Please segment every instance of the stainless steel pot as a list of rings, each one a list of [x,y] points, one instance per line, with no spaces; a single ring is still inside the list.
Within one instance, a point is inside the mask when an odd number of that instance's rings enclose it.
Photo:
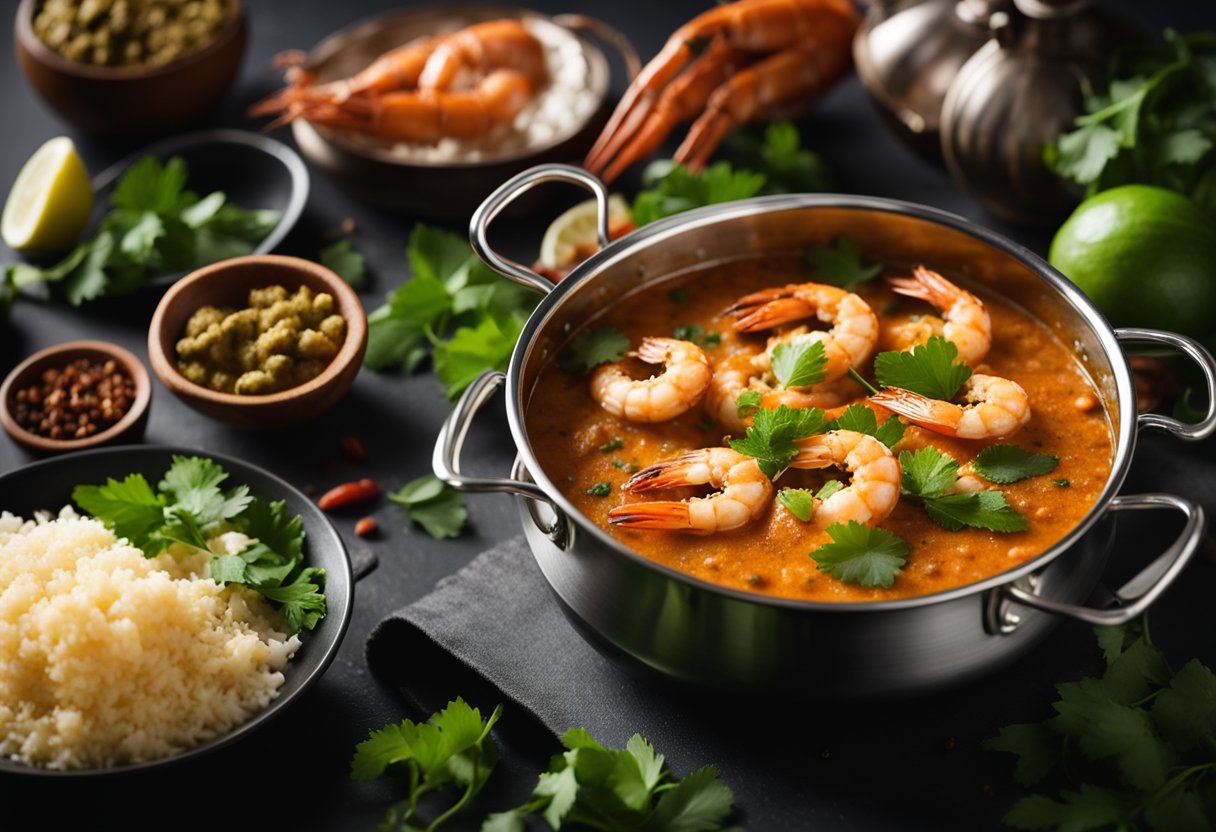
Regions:
[[[1125,622],[1147,608],[1183,570],[1201,541],[1204,510],[1186,498],[1165,494],[1118,495],[1141,430],[1158,430],[1193,441],[1216,433],[1216,403],[1200,423],[1188,425],[1157,414],[1137,415],[1134,383],[1121,344],[1144,343],[1181,350],[1199,365],[1216,402],[1216,366],[1207,350],[1189,338],[1153,330],[1113,329],[1081,292],[1033,252],[961,218],[927,207],[874,198],[836,195],[781,195],[718,205],[659,221],[607,245],[606,188],[577,167],[549,165],[531,169],[505,183],[484,202],[471,221],[472,246],[487,263],[505,276],[547,294],[527,323],[504,374],[485,372],[464,394],[438,436],[433,463],[436,475],[459,490],[517,493],[523,528],[540,568],[568,615],[598,645],[674,677],[726,688],[777,689],[830,697],[902,692],[955,682],[993,669],[1027,651],[1062,616],[1105,625]],[[596,315],[642,287],[711,262],[825,244],[845,233],[873,258],[896,263],[926,262],[961,275],[1025,308],[1075,348],[1111,413],[1115,446],[1112,472],[1096,504],[1070,533],[1044,554],[979,583],[923,597],[864,603],[809,602],[765,597],[706,583],[652,562],[626,547],[578,513],[537,462],[525,425],[532,391],[541,368]],[[574,181],[595,193],[602,250],[556,285],[489,248],[486,227],[511,200],[543,181]],[[1179,537],[1114,594],[1113,608],[1086,607],[1106,565],[1117,513],[1168,508],[1186,519]],[[505,383],[508,422],[519,452],[514,472],[505,479],[466,478],[460,471],[460,449],[478,409]]]

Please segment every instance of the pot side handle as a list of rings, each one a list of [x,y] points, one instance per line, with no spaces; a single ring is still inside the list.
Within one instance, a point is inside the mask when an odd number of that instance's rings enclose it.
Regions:
[[[566,537],[566,516],[556,507],[540,487],[534,483],[508,478],[478,478],[465,476],[460,470],[460,456],[467,434],[478,411],[506,381],[505,373],[497,371],[486,371],[476,378],[465,391],[440,429],[433,452],[432,467],[436,477],[458,491],[471,492],[513,493],[550,506],[554,517],[551,523],[542,526],[542,531],[555,541]]]
[[[1133,328],[1121,328],[1115,330],[1116,339],[1122,344],[1153,344],[1166,346],[1181,352],[1194,361],[1201,371],[1207,388],[1208,402],[1207,414],[1197,423],[1188,424],[1164,415],[1152,413],[1142,413],[1138,415],[1138,429],[1165,432],[1183,440],[1194,441],[1205,439],[1216,433],[1216,360],[1203,345],[1191,338],[1163,330]]]
[[[511,280],[547,295],[554,287],[554,283],[535,271],[497,253],[490,245],[487,235],[490,223],[513,201],[539,184],[556,181],[579,185],[593,193],[597,207],[597,237],[601,249],[609,244],[608,190],[600,180],[581,168],[572,165],[552,163],[535,166],[516,175],[501,185],[485,199],[472,216],[470,224],[470,244],[477,255],[492,269]]]
[[[1150,493],[1117,496],[1109,504],[1108,511],[1115,512],[1167,508],[1181,512],[1185,518],[1184,528],[1173,544],[1134,577],[1113,593],[1120,606],[1107,609],[1061,603],[1038,595],[1021,587],[1011,585],[1001,588],[1001,596],[1008,602],[1098,625],[1119,625],[1139,616],[1171,585],[1193,557],[1202,539],[1205,527],[1205,515],[1201,506],[1187,499],[1170,494]]]

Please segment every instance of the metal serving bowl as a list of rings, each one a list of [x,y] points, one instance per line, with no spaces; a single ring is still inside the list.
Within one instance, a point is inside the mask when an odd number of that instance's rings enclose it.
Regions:
[[[1199,364],[1211,394],[1216,391],[1216,366],[1210,353],[1190,338],[1155,330],[1113,329],[1085,296],[1040,257],[993,232],[933,208],[875,198],[833,195],[789,195],[757,198],[696,210],[652,224],[610,244],[606,244],[606,191],[600,182],[577,168],[544,165],[515,177],[490,196],[472,219],[473,246],[499,273],[547,294],[524,327],[506,373],[485,373],[465,393],[438,437],[434,459],[435,474],[459,490],[518,493],[522,524],[538,564],[566,612],[596,644],[674,677],[719,687],[790,691],[827,697],[890,694],[954,683],[994,669],[1030,649],[1061,615],[1097,624],[1119,624],[1143,612],[1183,570],[1199,544],[1205,523],[1202,508],[1186,498],[1165,494],[1117,495],[1133,456],[1138,430],[1160,430],[1192,441],[1216,433],[1216,402],[1201,422],[1190,426],[1157,414],[1137,415],[1135,384],[1122,345],[1147,343],[1179,350]],[[767,597],[710,584],[662,566],[630,550],[579,513],[539,465],[524,424],[539,371],[603,309],[624,302],[640,288],[711,263],[826,244],[845,233],[873,258],[896,263],[930,262],[1022,307],[1070,345],[1093,380],[1112,421],[1114,448],[1113,469],[1097,502],[1071,531],[1041,555],[984,581],[927,596],[862,603],[825,603]],[[602,249],[556,286],[488,248],[486,227],[508,202],[536,184],[552,180],[572,181],[593,191],[599,204]],[[1086,606],[1106,567],[1118,512],[1159,508],[1181,512],[1186,520],[1178,538],[1117,591],[1111,607]],[[460,450],[474,414],[505,383],[508,421],[520,456],[510,479],[474,479],[460,474]]]

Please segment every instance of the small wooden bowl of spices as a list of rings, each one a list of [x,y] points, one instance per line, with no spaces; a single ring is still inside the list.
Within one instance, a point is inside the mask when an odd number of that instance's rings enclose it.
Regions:
[[[149,375],[142,362],[126,349],[104,341],[82,340],[60,344],[35,353],[12,370],[0,386],[0,424],[13,440],[35,454],[44,455],[80,450],[107,444],[136,443],[142,438],[146,426],[151,394]]]

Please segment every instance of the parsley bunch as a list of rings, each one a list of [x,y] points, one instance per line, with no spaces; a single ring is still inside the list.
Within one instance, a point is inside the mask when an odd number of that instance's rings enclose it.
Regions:
[[[1056,715],[1044,722],[1006,726],[985,747],[1016,756],[1014,777],[1021,786],[1040,786],[1042,790],[1018,801],[1003,819],[1013,828],[1027,830],[1145,830],[1175,832],[1216,828],[1216,675],[1196,659],[1173,672],[1162,653],[1151,644],[1146,620],[1121,627],[1097,627],[1096,633],[1107,663],[1103,675],[1057,685]]]
[[[132,474],[120,481],[110,478],[102,485],[78,485],[71,496],[79,507],[152,558],[175,544],[210,553],[209,540],[226,531],[240,531],[252,539],[240,553],[214,555],[208,564],[214,582],[243,584],[260,593],[282,611],[291,632],[313,628],[326,613],[324,569],[303,566],[304,531],[301,518],[288,515],[284,501],[269,501],[251,495],[245,484],[223,491],[220,486],[229,478],[227,472],[211,459],[174,455],[172,464],[154,491],[142,474]]]
[[[1089,195],[1123,184],[1136,183],[1156,185],[1184,193],[1211,212],[1216,210],[1216,32],[1199,32],[1184,37],[1166,29],[1164,46],[1122,50],[1114,62],[1109,87],[1105,92],[1088,91],[1085,96],[1086,114],[1076,118],[1075,129],[1062,135],[1045,149],[1045,161],[1056,174],[1085,186]]]
[[[245,210],[227,203],[224,193],[217,191],[201,198],[186,189],[187,167],[182,159],[174,156],[163,166],[151,155],[136,162],[118,180],[110,198],[110,211],[102,218],[97,235],[77,246],[63,261],[44,269],[23,263],[9,268],[8,277],[16,288],[25,288],[40,282],[59,284],[72,306],[103,296],[129,294],[149,278],[251,253],[279,222],[280,212],[269,210]]]
[[[368,343],[363,363],[376,371],[395,367],[412,374],[430,354],[437,377],[445,384],[447,397],[454,400],[482,370],[505,368],[525,321],[540,298],[524,287],[500,277],[476,257],[462,236],[419,223],[411,234],[407,254],[413,277],[388,295],[386,303],[368,315]]]

